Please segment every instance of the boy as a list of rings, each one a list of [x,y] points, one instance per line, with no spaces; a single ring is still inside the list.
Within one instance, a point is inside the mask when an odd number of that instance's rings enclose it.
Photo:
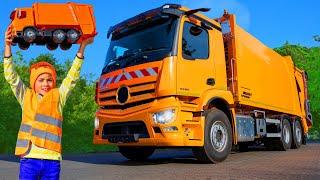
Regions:
[[[30,68],[30,87],[26,87],[14,69],[12,59],[11,47],[12,41],[12,36],[11,27],[9,26],[6,32],[5,37],[4,68],[4,73],[5,77],[22,108],[22,120],[18,135],[15,152],[16,155],[21,157],[20,162],[20,168],[19,179],[59,179],[60,171],[61,149],[62,125],[62,111],[68,97],[80,75],[80,71],[83,60],[84,51],[87,45],[93,43],[93,37],[87,39],[82,42],[71,67],[66,77],[59,88],[56,88],[56,72],[54,67],[50,64],[46,62],[40,62],[33,64]]]

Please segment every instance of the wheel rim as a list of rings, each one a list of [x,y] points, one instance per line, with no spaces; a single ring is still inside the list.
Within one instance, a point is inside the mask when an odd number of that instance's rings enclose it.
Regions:
[[[23,38],[24,38],[25,41],[30,43],[34,41],[36,38],[36,31],[32,28],[29,28],[25,29]]]
[[[295,131],[296,139],[299,145],[301,141],[302,140],[302,136],[301,129],[298,123],[300,122],[297,122],[296,124]]]
[[[290,139],[290,135],[288,126],[286,125],[285,124],[283,131],[283,137],[286,144],[289,144]]]
[[[221,152],[225,149],[227,142],[227,130],[225,125],[220,121],[215,121],[217,122],[214,122],[211,128],[210,137],[211,142],[212,146],[216,151]]]
[[[58,44],[63,42],[66,38],[66,35],[64,31],[60,29],[54,31],[52,37],[53,35],[53,41]]]

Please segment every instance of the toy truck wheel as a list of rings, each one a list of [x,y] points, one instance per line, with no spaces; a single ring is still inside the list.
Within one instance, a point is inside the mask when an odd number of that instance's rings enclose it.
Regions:
[[[77,30],[71,29],[69,31],[68,29],[67,35],[67,39],[68,43],[72,44],[76,42],[80,37],[80,34]]]
[[[58,46],[59,45],[53,42],[48,42],[46,45],[47,49],[52,50],[58,49],[57,48]]]
[[[200,161],[208,163],[215,163],[220,162],[226,159],[230,152],[232,147],[232,141],[231,126],[228,118],[225,113],[220,110],[214,108],[207,114],[206,119],[205,126],[204,143],[204,147],[197,147],[193,148],[193,153],[196,158]]]
[[[60,44],[60,49],[65,50],[67,50],[71,48],[72,44],[68,43],[64,43]]]
[[[26,42],[31,43],[36,39],[37,35],[37,31],[36,29],[32,27],[27,27],[29,28],[24,29],[23,34],[23,38]]]
[[[119,146],[119,152],[125,157],[130,160],[139,161],[145,160],[152,155],[155,150],[154,148],[150,147],[129,147]]]
[[[26,42],[22,40],[22,42],[21,40],[18,44],[19,48],[23,50],[27,50],[30,46],[30,43]]]
[[[292,140],[293,139],[291,148],[296,149],[300,147],[302,143],[303,135],[303,133],[301,125],[299,121],[300,120],[295,120],[294,124],[293,125],[292,132],[293,136]]]
[[[54,43],[55,42],[57,44],[59,44],[63,42],[66,38],[66,34],[63,30],[59,29],[57,30],[55,30],[52,35],[52,39]]]

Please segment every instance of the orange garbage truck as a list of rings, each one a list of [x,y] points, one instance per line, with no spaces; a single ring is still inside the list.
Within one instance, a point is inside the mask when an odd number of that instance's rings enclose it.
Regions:
[[[62,50],[66,50],[70,48],[72,44],[79,43],[85,38],[91,37],[96,35],[95,19],[93,13],[93,6],[86,4],[80,4],[70,2],[62,4],[42,3],[34,3],[32,7],[24,8],[17,8],[10,14],[11,26],[13,30],[13,43],[17,43],[20,48],[24,50],[29,48],[30,44],[45,45],[50,50],[55,50],[59,45]]]
[[[169,148],[186,147],[191,148],[196,158],[201,161],[215,163],[225,160],[233,147],[240,150],[245,149],[252,144],[260,144],[272,149],[285,150],[297,148],[306,143],[307,132],[312,125],[312,118],[309,105],[306,72],[296,67],[289,56],[282,56],[266,46],[239,26],[236,22],[236,16],[225,12],[221,18],[211,19],[201,13],[210,10],[206,8],[190,9],[174,4],[167,4],[158,8],[150,10],[111,27],[107,33],[111,40],[100,79],[96,85],[96,101],[99,107],[95,115],[93,144],[113,144],[118,146],[120,153],[128,159],[141,160],[148,158],[158,148]]]

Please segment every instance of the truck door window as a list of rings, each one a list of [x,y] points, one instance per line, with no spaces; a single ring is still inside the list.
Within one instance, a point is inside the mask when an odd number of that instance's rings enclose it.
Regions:
[[[184,26],[182,41],[182,48],[183,58],[188,60],[201,59],[208,59],[209,55],[209,43],[208,34],[207,30],[201,27],[191,23],[185,21]]]

